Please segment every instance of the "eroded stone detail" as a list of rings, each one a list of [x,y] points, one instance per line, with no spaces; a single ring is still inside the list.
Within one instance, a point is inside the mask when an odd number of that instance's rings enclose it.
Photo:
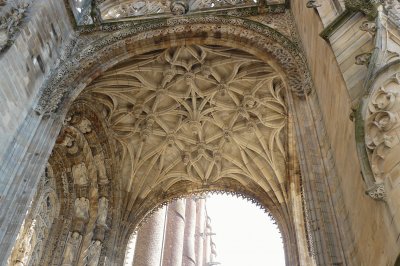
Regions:
[[[41,257],[46,248],[46,242],[48,238],[49,232],[54,220],[58,217],[59,209],[59,203],[56,197],[54,179],[46,174],[42,178],[38,187],[38,191],[33,202],[33,208],[21,228],[20,235],[10,258],[10,265],[38,265]],[[51,172],[50,167],[45,172]]]
[[[74,265],[75,260],[76,262],[78,250],[81,243],[82,237],[78,232],[73,232],[69,234],[69,238],[68,238],[63,256],[63,261],[62,265],[68,266],[70,265]]]
[[[376,200],[386,200],[386,193],[385,188],[383,183],[376,183],[373,187],[369,188],[366,193],[372,198]]]
[[[365,138],[366,145],[373,173],[377,184],[367,192],[373,198],[383,199],[385,194],[383,182],[388,179],[393,183],[399,178],[398,174],[400,170],[398,164],[400,160],[397,155],[400,148],[399,122],[400,106],[400,77],[397,73],[372,94],[368,107],[368,112],[366,117]]]
[[[21,22],[22,22],[26,15],[27,10],[32,3],[32,0],[22,0],[12,4],[12,1],[5,6],[0,8],[0,53],[7,47],[11,46],[17,36],[20,29]]]
[[[108,1],[99,5],[103,20],[113,19],[117,19],[131,17],[141,17],[159,15],[181,15],[187,13],[205,10],[217,9],[233,7],[239,7],[258,6],[258,0],[206,0],[184,1],[170,1],[172,0],[162,1],[137,0],[133,1],[114,2]]]
[[[369,63],[372,55],[372,53],[363,53],[361,54],[356,56],[355,59],[355,64],[358,65],[364,65],[368,66]]]
[[[360,30],[368,32],[373,35],[375,35],[376,31],[377,31],[376,24],[375,22],[371,21],[365,21],[361,24],[360,29]]]

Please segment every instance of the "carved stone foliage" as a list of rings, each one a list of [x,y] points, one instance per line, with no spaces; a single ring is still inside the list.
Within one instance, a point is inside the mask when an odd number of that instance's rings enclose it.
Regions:
[[[258,4],[258,0],[203,0],[181,1],[172,1],[168,0],[164,1],[144,0],[129,0],[127,1],[106,1],[99,6],[104,20],[113,19],[117,19],[129,17],[146,16],[159,14],[166,15],[181,15],[187,12],[194,12],[204,10],[209,10],[219,8],[239,7],[248,6],[255,6]]]
[[[116,24],[102,29],[112,31],[122,29],[101,39],[95,39],[92,44],[81,50],[53,72],[44,86],[42,96],[36,108],[39,113],[56,111],[60,106],[61,98],[68,97],[68,93],[76,93],[73,89],[80,90],[75,82],[77,78],[94,72],[93,68],[101,64],[106,64],[110,63],[109,56],[115,56],[125,50],[127,44],[137,43],[157,39],[166,39],[174,36],[178,39],[196,37],[200,33],[207,35],[216,33],[227,38],[234,38],[240,42],[242,41],[257,50],[274,58],[286,74],[288,86],[296,95],[303,96],[311,91],[311,81],[305,61],[301,53],[296,46],[288,39],[276,31],[257,23],[237,18],[226,18],[211,16],[203,16],[199,17],[189,17],[165,20],[133,27],[129,24]],[[145,44],[141,49],[146,49]]]
[[[368,113],[366,117],[365,135],[365,139],[372,170],[376,183],[376,187],[367,192],[373,197],[383,199],[385,195],[383,184],[386,180],[394,184],[399,177],[400,171],[399,165],[400,159],[398,155],[400,151],[400,136],[399,131],[400,119],[400,75],[396,74],[372,94],[368,107]]]
[[[240,50],[218,46],[206,46],[192,45],[159,50],[134,57],[107,71],[84,90],[80,98],[101,106],[113,136],[122,146],[122,166],[123,188],[128,192],[130,205],[140,201],[156,191],[167,191],[185,181],[197,187],[211,187],[215,184],[223,182],[236,182],[245,187],[250,183],[254,186],[271,193],[274,202],[284,202],[286,197],[284,186],[286,178],[286,135],[287,111],[284,99],[285,89],[280,74],[272,67],[253,56]]]
[[[6,5],[0,8],[0,53],[7,47],[11,45],[16,38],[18,34],[21,23],[25,17],[28,9],[32,2],[32,0],[20,0],[22,1],[9,0]]]

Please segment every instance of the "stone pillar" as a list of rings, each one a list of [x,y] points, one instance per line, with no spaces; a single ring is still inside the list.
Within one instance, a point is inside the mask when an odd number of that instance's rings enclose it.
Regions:
[[[196,219],[195,240],[195,249],[196,261],[197,265],[202,265],[204,264],[203,255],[204,246],[205,232],[206,217],[205,206],[205,198],[198,198],[196,201]]]
[[[203,249],[204,254],[203,259],[204,257],[204,264],[207,265],[210,261],[211,263],[211,236],[212,232],[211,225],[211,220],[207,215],[206,218],[206,224],[204,242],[204,251]]]
[[[163,265],[165,266],[178,265],[182,265],[183,242],[184,238],[185,222],[185,217],[186,199],[181,199],[172,203],[168,206],[167,221],[167,226],[165,230],[165,240],[164,244]]]
[[[159,266],[162,258],[163,238],[164,227],[165,219],[165,209],[161,209],[153,214],[147,222],[140,229],[138,233],[135,251],[134,261],[133,265],[138,266]]]
[[[184,237],[184,246],[182,260],[182,266],[192,266],[199,265],[196,262],[195,246],[196,220],[196,203],[194,199],[191,198],[186,200],[185,226]]]

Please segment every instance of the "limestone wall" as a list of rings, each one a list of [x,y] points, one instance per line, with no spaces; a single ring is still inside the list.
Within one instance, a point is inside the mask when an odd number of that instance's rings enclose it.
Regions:
[[[28,8],[24,18],[20,24],[20,33],[11,47],[0,54],[0,148],[0,162],[7,151],[6,148],[12,141],[18,129],[32,106],[42,84],[50,70],[60,56],[61,47],[68,41],[72,28],[65,7],[63,0],[44,0],[40,1],[34,1]]]
[[[336,57],[329,43],[319,36],[324,28],[320,17],[314,9],[307,9],[303,1],[292,1],[292,11],[295,18],[313,79],[322,115],[320,118],[316,113],[316,120],[321,119],[321,127],[325,126],[327,137],[327,144],[331,149],[335,168],[337,172],[337,177],[332,177],[330,185],[331,190],[334,194],[333,203],[337,212],[337,218],[340,228],[342,240],[349,247],[345,250],[347,259],[358,261],[358,265],[392,265],[398,252],[395,243],[395,237],[387,223],[385,207],[384,203],[375,201],[365,194],[366,187],[361,175],[355,144],[354,124],[350,119],[352,101]],[[353,43],[351,39],[345,39],[344,46]],[[340,195],[339,190],[343,190],[343,199],[334,195]],[[354,60],[353,54],[348,54],[349,60]],[[355,28],[350,28],[348,34],[351,35]],[[335,38],[336,43],[340,42],[339,38]],[[347,261],[351,266],[355,262]],[[352,228],[345,228],[348,224]],[[343,200],[344,205],[339,203]]]

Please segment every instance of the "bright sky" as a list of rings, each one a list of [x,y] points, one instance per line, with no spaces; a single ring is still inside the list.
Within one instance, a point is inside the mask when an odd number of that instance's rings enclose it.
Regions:
[[[217,260],[223,266],[285,266],[283,245],[280,233],[276,226],[265,212],[249,201],[236,197],[224,195],[210,195],[207,199],[207,212],[211,219],[211,223],[213,230],[216,235],[212,237],[216,245],[217,255]]]

